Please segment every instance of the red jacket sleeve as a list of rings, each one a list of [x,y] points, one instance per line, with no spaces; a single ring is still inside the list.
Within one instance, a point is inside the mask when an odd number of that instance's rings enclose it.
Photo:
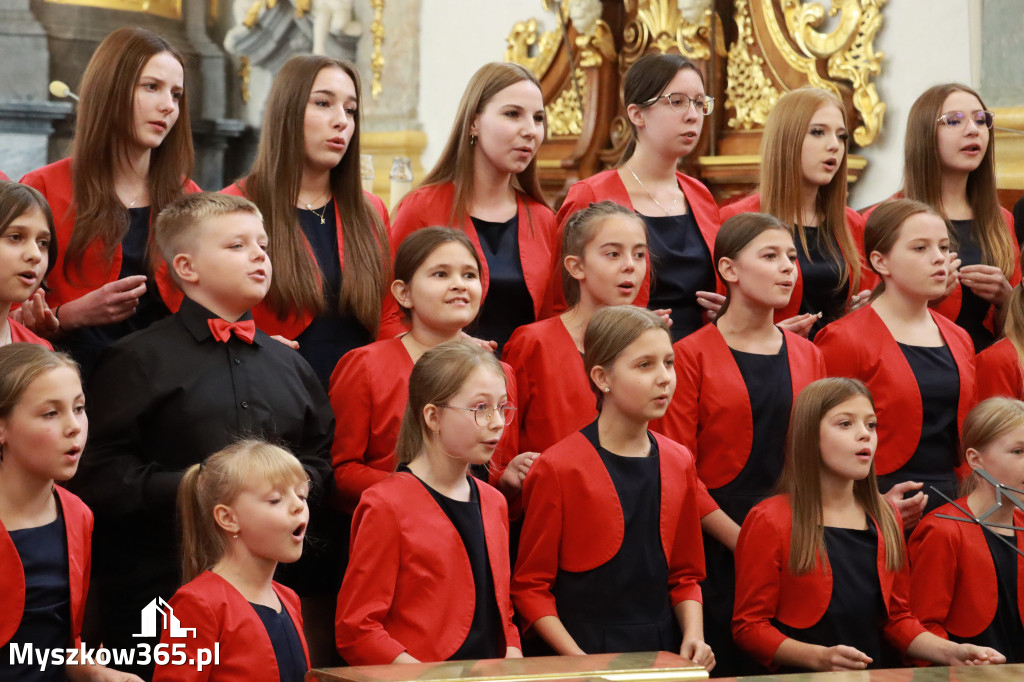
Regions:
[[[703,379],[699,358],[683,342],[677,342],[674,346],[675,369],[677,380],[676,389],[665,415],[660,421],[661,433],[684,446],[694,453],[695,458],[702,456],[698,449],[697,437],[701,388]]]
[[[700,582],[706,578],[706,572],[700,521],[703,508],[707,507],[710,497],[703,485],[699,483],[692,457],[687,453],[690,460],[686,470],[683,503],[677,523],[683,526],[674,543],[672,555],[669,559],[669,587],[672,606],[687,600],[691,600],[703,603]]]
[[[350,513],[354,510],[363,492],[373,484],[387,477],[391,471],[385,471],[369,466],[365,460],[371,431],[372,405],[369,384],[373,372],[382,369],[367,367],[365,352],[351,352],[341,358],[330,379],[329,397],[335,416],[335,432],[331,453],[338,502],[343,510]]]
[[[198,650],[203,649],[213,651],[219,640],[220,628],[220,620],[208,603],[193,594],[179,591],[169,602],[175,617],[189,628],[196,627],[195,637],[174,638],[170,637],[170,628],[163,628],[160,645],[165,645],[171,655],[171,662],[179,656],[171,647],[179,647],[183,644],[186,661],[198,661]],[[153,682],[201,682],[210,679],[216,668],[212,666],[206,666],[201,672],[196,665],[168,665],[156,666],[153,676]]]
[[[735,552],[736,574],[736,590],[732,626],[733,635],[736,643],[762,665],[773,669],[772,661],[779,646],[788,638],[771,623],[777,611],[783,572],[784,548],[790,539],[781,537],[779,529],[759,505],[749,513],[742,526]]]
[[[364,495],[357,508],[353,519],[350,560],[338,598],[335,624],[337,649],[349,665],[373,665],[390,663],[407,647],[392,638],[383,626],[383,621],[392,607],[400,564],[399,524],[392,503],[370,490]]]
[[[942,532],[937,519],[931,516],[923,519],[910,538],[908,550],[911,570],[910,591],[910,605],[913,612],[927,630],[947,640],[948,634],[944,627],[950,608],[956,584],[958,549],[950,534]]]
[[[911,579],[909,562],[905,561],[903,567],[894,574],[894,579],[888,607],[888,620],[883,627],[883,631],[888,641],[904,653],[916,637],[925,632],[925,628],[916,616],[911,612],[910,603],[910,591]],[[900,526],[902,544],[902,523],[897,513],[896,517]]]
[[[542,616],[558,616],[554,597],[551,591],[558,571],[562,529],[562,507],[563,501],[557,472],[549,466],[543,455],[534,462],[524,482],[522,497],[525,515],[520,541],[518,558],[511,586],[513,603],[523,619],[525,632]]]
[[[1017,399],[1024,397],[1024,380],[1016,350],[1010,341],[1003,339],[976,355],[976,376],[979,402],[993,396],[1004,396]]]

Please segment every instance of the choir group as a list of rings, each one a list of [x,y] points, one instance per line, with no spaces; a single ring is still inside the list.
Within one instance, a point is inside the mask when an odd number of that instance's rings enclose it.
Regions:
[[[352,64],[323,56],[293,56],[272,82],[252,171],[219,193],[202,192],[190,179],[194,160],[182,54],[149,30],[125,27],[102,41],[83,74],[72,156],[0,186],[0,680],[301,680],[309,667],[660,650],[677,652],[716,674],[1024,662],[1024,529],[1024,514],[1004,498],[1005,487],[1024,489],[1024,292],[1012,216],[997,204],[991,114],[973,89],[956,83],[930,87],[909,112],[903,187],[863,216],[847,206],[848,118],[839,98],[808,87],[783,94],[765,123],[758,193],[721,209],[702,183],[677,171],[715,105],[697,65],[678,55],[648,54],[628,69],[622,89],[630,139],[618,166],[573,184],[556,215],[539,189],[536,156],[547,132],[541,86],[527,68],[489,63],[471,77],[438,164],[392,214],[359,184],[360,81]]]

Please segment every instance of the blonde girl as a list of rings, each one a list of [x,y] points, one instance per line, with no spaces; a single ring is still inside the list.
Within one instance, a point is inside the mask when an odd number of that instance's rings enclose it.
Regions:
[[[949,642],[925,630],[909,609],[909,569],[899,516],[879,493],[874,474],[874,455],[878,441],[874,404],[865,384],[851,379],[833,378],[816,381],[801,392],[793,409],[782,493],[755,506],[744,523],[736,550],[737,588],[733,625],[735,641],[763,666],[788,672],[798,670],[835,671],[899,665],[884,655],[883,639],[909,657],[944,665],[1002,663],[1004,657],[993,649]]]
[[[337,602],[336,639],[339,652],[350,665],[423,662],[521,656],[519,636],[513,621],[508,589],[509,577],[507,503],[499,492],[469,475],[470,467],[489,463],[514,409],[507,399],[505,372],[492,354],[479,346],[462,341],[449,341],[431,348],[419,358],[409,378],[408,399],[395,453],[399,471],[365,491],[354,514],[350,563]]]
[[[994,397],[979,403],[965,419],[962,443],[964,458],[973,471],[963,487],[963,495],[954,502],[941,507],[923,520],[910,539],[909,546],[911,565],[911,607],[927,629],[944,639],[991,647],[1003,653],[1009,663],[1024,663],[1024,626],[1020,587],[1024,564],[1020,552],[1024,549],[1024,513],[977,472],[983,470],[998,483],[1018,491],[1024,489],[1024,402],[1004,397]],[[984,519],[984,525],[973,522],[975,518]],[[1022,494],[1010,492],[1019,501]]]
[[[184,654],[184,660],[173,660],[156,668],[153,680],[261,679],[300,682],[309,668],[309,658],[303,631],[299,598],[292,590],[272,580],[279,562],[292,563],[300,558],[309,515],[306,499],[309,491],[308,475],[295,457],[282,448],[257,440],[240,440],[187,469],[178,491],[178,508],[181,520],[183,584],[169,602],[182,629],[194,628],[194,632],[163,628],[161,642],[171,652]],[[202,667],[196,664],[207,651],[216,651],[217,657]]]
[[[535,636],[533,649],[564,655],[662,650],[675,651],[709,669],[715,666],[715,655],[704,641],[699,581],[705,576],[698,510],[698,485],[692,456],[687,449],[647,429],[650,421],[662,417],[676,388],[671,339],[664,319],[638,306],[605,307],[593,315],[584,338],[584,364],[599,410],[597,420],[548,449],[535,461],[524,484],[523,502],[525,517],[512,589],[514,601],[526,627]]]

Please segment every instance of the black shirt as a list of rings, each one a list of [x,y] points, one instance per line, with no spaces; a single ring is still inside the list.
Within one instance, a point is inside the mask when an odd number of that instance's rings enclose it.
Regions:
[[[333,486],[330,452],[335,420],[326,395],[308,364],[295,351],[257,331],[254,343],[248,344],[232,336],[226,344],[214,340],[206,321],[216,316],[186,297],[179,312],[114,344],[105,355],[89,385],[91,428],[89,446],[71,486],[96,514],[94,563],[99,583],[107,582],[114,593],[104,602],[136,613],[124,625],[137,628],[139,609],[159,594],[169,599],[178,585],[177,533],[175,527],[175,497],[185,469],[242,437],[259,437],[284,445],[300,459],[311,479],[311,506]]]
[[[956,323],[968,332],[974,344],[975,352],[980,352],[994,343],[996,337],[984,326],[984,322],[992,306],[988,301],[975,294],[969,286],[961,285],[962,300]],[[958,254],[963,266],[984,264],[981,247],[974,234],[973,220],[950,220],[957,232],[958,246]]]
[[[371,334],[353,314],[339,314],[339,300],[343,277],[342,267],[339,256],[339,242],[333,198],[323,207],[316,211],[297,209],[299,225],[311,247],[321,274],[325,303],[325,312],[312,320],[310,324],[295,340],[299,342],[299,353],[310,364],[326,391],[332,373],[340,358],[350,350],[363,346],[373,341]]]
[[[476,337],[497,342],[499,355],[506,341],[517,328],[535,321],[533,301],[525,282],[520,253],[518,227],[519,219],[517,215],[503,223],[492,222],[473,217],[471,219],[475,228],[488,270],[489,278],[486,300],[482,304],[478,319],[466,330]]]
[[[710,252],[693,214],[688,213],[680,216],[641,216],[647,226],[649,243],[651,276],[650,294],[648,308],[653,310],[671,308],[673,324],[670,330],[674,342],[699,329],[703,324],[704,310],[697,301],[696,291],[715,291],[716,277]]]
[[[805,251],[802,241],[798,237],[794,239],[797,252],[798,263],[802,278],[802,298],[799,309],[800,314],[821,312],[822,316],[812,327],[809,334],[811,341],[821,328],[842,316],[845,310],[849,287],[849,280],[840,286],[841,271],[839,262],[833,259],[821,242],[822,238],[818,227],[804,227],[807,247]],[[838,251],[838,242],[833,247]]]
[[[287,611],[282,604],[280,612],[270,607],[250,602],[265,628],[272,644],[277,664],[280,682],[302,682],[307,671],[305,655],[298,633]]]
[[[25,579],[25,599],[22,617],[18,627],[8,643],[0,648],[0,681],[30,680],[62,682],[65,678],[65,666],[48,664],[45,671],[40,671],[38,663],[16,664],[12,656],[12,645],[19,645],[18,650],[24,650],[25,645],[31,645],[37,650],[61,649],[71,646],[73,626],[70,611],[70,595],[67,538],[64,520],[58,498],[58,516],[54,521],[39,527],[10,531],[9,535],[19,556]]]
[[[69,333],[56,343],[57,349],[69,352],[81,366],[83,381],[88,380],[107,347],[127,335],[146,328],[154,322],[171,314],[163,302],[147,260],[150,228],[150,207],[129,208],[129,228],[121,243],[122,261],[118,279],[141,274],[147,276],[146,292],[138,301],[138,307],[132,316],[119,322],[91,327],[84,327]]]

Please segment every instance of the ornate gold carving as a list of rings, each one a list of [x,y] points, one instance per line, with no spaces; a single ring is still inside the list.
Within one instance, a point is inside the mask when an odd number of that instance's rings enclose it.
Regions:
[[[756,3],[760,10],[771,40],[775,47],[788,65],[806,76],[810,86],[827,90],[838,96],[840,92],[835,84],[822,77],[817,70],[818,63],[815,55],[801,52],[794,48],[787,36],[787,31],[779,24],[775,9],[775,2],[760,2]],[[799,13],[799,9],[793,9],[789,6],[804,4],[796,0],[783,0],[783,4],[787,17],[794,12]]]
[[[648,47],[653,45],[660,52],[678,51],[683,55],[696,60],[705,60],[710,58],[711,52],[708,36],[711,23],[711,12],[705,12],[701,24],[688,22],[679,11],[678,0],[649,0],[640,3],[642,7],[637,6],[638,0],[626,0],[626,14],[635,9],[635,18],[627,23],[624,29],[624,43],[622,54],[624,65],[629,65],[648,51]]]
[[[610,27],[602,20],[598,20],[591,35],[578,35],[575,40],[580,56],[580,67],[598,67],[606,60],[613,60],[615,56],[615,49]]]
[[[548,71],[557,52],[562,39],[562,31],[560,26],[554,30],[539,33],[537,20],[532,18],[524,22],[516,22],[506,39],[507,45],[505,56],[505,61],[521,64],[530,70],[536,77],[540,78]]]
[[[240,78],[241,96],[243,103],[248,104],[250,99],[250,88],[251,66],[250,61],[248,56],[243,55],[240,59],[240,65],[237,74]]]
[[[579,90],[579,96],[571,80],[568,81],[566,87],[546,108],[547,135],[555,137],[562,136],[577,136],[582,133],[583,113],[580,104],[580,98],[586,99],[587,85],[584,72],[581,68],[576,68],[574,73]]]
[[[371,59],[372,78],[371,83],[371,95],[375,102],[382,91],[382,73],[386,61],[382,50],[385,37],[385,29],[383,18],[385,0],[371,0],[371,5],[374,11],[374,17],[370,27],[373,38],[374,47]]]
[[[875,85],[870,79],[879,74],[881,61],[885,53],[874,51],[873,40],[882,23],[881,8],[886,0],[862,0],[863,7],[854,36],[845,50],[834,54],[828,60],[828,75],[849,80],[853,87],[853,105],[860,114],[864,124],[853,130],[854,140],[859,146],[868,146],[876,140],[882,124],[886,105],[880,101]]]
[[[736,8],[735,19],[738,31],[737,39],[728,52],[726,96],[726,107],[734,109],[735,115],[727,119],[727,126],[734,129],[740,128],[748,130],[755,126],[763,126],[768,114],[781,95],[780,91],[765,72],[765,60],[750,49],[755,43],[749,4],[749,0],[736,0]]]
[[[181,0],[45,0],[49,3],[93,7],[142,13],[174,19],[181,19],[182,15],[181,6]]]

